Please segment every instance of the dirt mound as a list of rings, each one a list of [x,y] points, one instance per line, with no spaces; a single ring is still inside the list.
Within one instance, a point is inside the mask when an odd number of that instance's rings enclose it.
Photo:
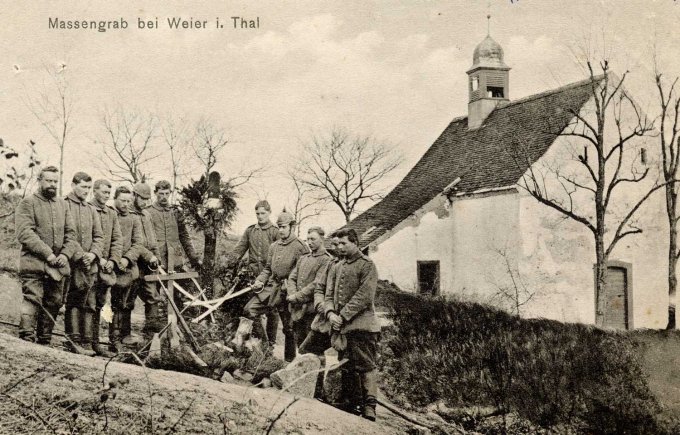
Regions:
[[[355,416],[344,413],[314,400],[295,397],[273,389],[261,389],[217,382],[209,379],[182,373],[151,369],[72,354],[28,343],[6,334],[0,334],[0,416],[0,433],[32,433],[39,432],[98,433],[102,432],[135,434],[148,433],[315,433],[335,434],[362,433],[380,434],[407,432],[408,428],[370,422]]]

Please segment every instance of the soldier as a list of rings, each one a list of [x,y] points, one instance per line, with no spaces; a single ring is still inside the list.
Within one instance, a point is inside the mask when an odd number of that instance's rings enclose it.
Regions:
[[[315,284],[321,276],[325,276],[326,268],[331,259],[324,245],[324,231],[321,227],[315,226],[308,230],[307,244],[312,252],[308,254],[301,256],[286,282],[287,292],[286,300],[289,304],[289,308],[296,345],[298,350],[310,331],[312,322],[315,316],[314,296]]]
[[[255,206],[255,210],[257,223],[249,226],[245,231],[238,244],[229,255],[229,260],[227,267],[231,269],[239,262],[246,253],[248,254],[247,263],[247,267],[252,280],[261,273],[266,263],[269,248],[276,240],[278,236],[278,228],[270,221],[271,207],[267,200],[259,200]],[[278,317],[275,311],[271,310],[266,313],[267,335],[271,337],[275,336],[278,326]],[[261,324],[258,318],[257,325]]]
[[[115,281],[115,273],[114,268],[121,262],[123,244],[121,231],[116,208],[106,205],[111,195],[112,185],[108,180],[100,179],[94,182],[93,197],[89,203],[97,210],[101,224],[103,235],[102,249],[100,263],[101,273],[94,286],[95,296],[95,310],[92,328],[92,347],[96,354],[109,358],[114,355],[99,344],[100,318],[101,309],[106,303],[107,294]]]
[[[380,326],[375,313],[374,303],[378,277],[377,270],[371,259],[361,253],[358,244],[358,237],[354,229],[342,229],[337,232],[339,250],[344,258],[334,269],[335,276],[333,286],[326,289],[324,308],[327,320],[331,323],[333,345],[338,351],[338,359],[348,358],[348,362],[341,368],[343,375],[343,395],[350,400],[346,403],[350,409],[359,404],[363,417],[375,422],[375,409],[377,401],[377,377],[376,364]],[[361,397],[357,397],[356,391],[351,380],[357,377],[361,380]]]
[[[160,294],[156,283],[144,281],[144,276],[155,270],[162,261],[162,253],[159,247],[159,243],[149,204],[151,197],[151,190],[147,183],[137,183],[134,187],[134,201],[133,212],[139,221],[142,232],[143,241],[138,264],[140,272],[139,277],[132,286],[132,291],[127,300],[128,309],[132,310],[137,296],[145,303],[145,323],[143,331],[148,338],[152,337],[154,332],[159,332],[164,323],[164,312],[160,309],[164,299]],[[126,328],[125,332],[129,332]]]
[[[270,246],[266,265],[255,281],[253,288],[256,293],[246,305],[245,310],[248,316],[253,319],[259,319],[259,316],[273,310],[277,311],[281,319],[285,338],[284,359],[291,362],[296,356],[295,342],[289,313],[286,302],[286,296],[285,281],[300,257],[308,253],[309,249],[296,237],[294,232],[295,220],[293,215],[284,210],[277,218],[279,239]],[[269,345],[268,349],[272,350],[276,340],[276,330],[272,328],[268,321],[266,335]],[[260,322],[256,322],[261,326]]]
[[[53,327],[63,300],[63,276],[69,274],[69,260],[78,249],[73,221],[68,208],[64,200],[56,197],[60,171],[52,165],[42,168],[38,176],[39,190],[29,197],[22,199],[17,207],[15,216],[16,236],[21,246],[19,270],[22,286],[22,301],[19,334],[22,339],[43,344],[50,344]]]
[[[129,300],[133,281],[139,277],[137,262],[144,248],[143,232],[139,218],[131,212],[132,208],[132,191],[124,186],[119,186],[114,193],[114,201],[121,233],[121,246],[122,257],[116,262],[117,270],[116,282],[111,289],[111,301],[113,312],[113,320],[108,332],[111,344],[111,350],[118,353],[124,350],[122,339],[131,333],[130,307]]]
[[[147,209],[156,233],[160,263],[166,268],[180,266],[184,264],[187,256],[190,264],[194,269],[198,270],[202,263],[194,248],[192,240],[182,215],[176,208],[170,205],[170,197],[172,193],[172,188],[169,182],[164,179],[156,183],[154,191],[157,200]]]
[[[300,354],[312,353],[318,356],[322,366],[325,366],[325,351],[332,347],[330,336],[331,326],[326,318],[324,308],[325,294],[326,288],[334,286],[335,272],[335,267],[342,258],[337,249],[338,239],[334,232],[330,237],[330,252],[334,255],[327,263],[325,267],[317,276],[314,283],[314,308],[316,314],[311,324],[309,333],[299,348]],[[324,372],[318,374],[314,397],[324,400],[323,390]],[[357,388],[358,390],[358,382],[356,382]]]
[[[86,200],[92,187],[92,178],[84,172],[77,172],[72,178],[72,190],[65,199],[75,225],[76,236],[79,247],[70,260],[71,275],[67,282],[66,309],[64,322],[66,335],[69,339],[67,346],[72,352],[91,356],[95,355],[92,345],[93,337],[93,324],[96,305],[95,294],[93,288],[97,274],[99,261],[102,257],[103,234],[99,217],[95,208],[89,204]]]

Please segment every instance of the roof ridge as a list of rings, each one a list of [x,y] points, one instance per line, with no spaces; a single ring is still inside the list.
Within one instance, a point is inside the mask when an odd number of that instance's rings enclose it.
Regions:
[[[511,101],[498,107],[494,110],[499,110],[519,104],[541,98],[585,85],[594,81],[598,82],[604,78],[604,74],[591,77],[575,82],[550,90],[535,94],[530,95],[516,100]]]

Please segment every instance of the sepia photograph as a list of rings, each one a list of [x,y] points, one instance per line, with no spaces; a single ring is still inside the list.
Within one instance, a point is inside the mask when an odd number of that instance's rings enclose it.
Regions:
[[[680,434],[680,320],[676,318],[680,249],[680,0],[300,0],[162,0],[0,2],[0,434]]]

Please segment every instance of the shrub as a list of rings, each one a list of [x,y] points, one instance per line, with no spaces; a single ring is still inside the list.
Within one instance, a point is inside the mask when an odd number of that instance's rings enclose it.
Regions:
[[[627,335],[608,332],[584,325],[568,324],[542,319],[525,320],[479,304],[448,301],[442,298],[428,298],[396,291],[382,285],[379,298],[380,304],[388,309],[393,323],[384,333],[382,370],[386,392],[396,400],[406,401],[415,406],[424,406],[441,400],[448,406],[492,405],[504,412],[513,412],[539,426],[549,428],[566,424],[578,430],[597,433],[648,433],[658,431],[655,418],[659,411],[659,406],[649,389],[642,371],[636,342]]]

